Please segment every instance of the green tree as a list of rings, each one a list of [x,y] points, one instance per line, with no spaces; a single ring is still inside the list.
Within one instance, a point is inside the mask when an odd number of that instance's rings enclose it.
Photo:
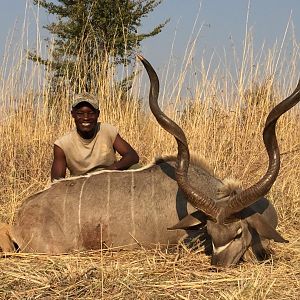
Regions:
[[[54,78],[65,77],[72,80],[83,81],[89,86],[88,91],[90,88],[92,79],[89,71],[95,67],[95,60],[99,66],[107,57],[114,63],[118,64],[122,63],[126,64],[132,61],[135,51],[144,39],[155,35],[161,32],[168,20],[156,26],[148,33],[138,33],[138,29],[141,25],[142,19],[155,9],[163,0],[59,0],[55,1],[39,0],[33,0],[33,3],[42,7],[50,14],[55,16],[55,21],[49,24],[44,26],[53,36],[51,58],[44,59],[36,53],[29,52],[29,58],[45,65],[51,65]],[[47,40],[50,46],[51,42]]]

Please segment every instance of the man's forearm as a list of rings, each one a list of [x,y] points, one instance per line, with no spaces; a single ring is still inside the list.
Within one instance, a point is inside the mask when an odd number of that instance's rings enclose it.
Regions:
[[[131,151],[124,155],[120,160],[115,162],[111,165],[106,168],[106,169],[111,170],[125,170],[129,168],[131,166],[139,162],[139,157],[135,151]]]

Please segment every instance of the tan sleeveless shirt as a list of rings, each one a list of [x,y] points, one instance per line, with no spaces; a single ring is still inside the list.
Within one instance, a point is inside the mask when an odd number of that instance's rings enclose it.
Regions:
[[[55,141],[54,144],[61,148],[64,152],[66,158],[67,166],[72,176],[82,175],[94,170],[103,168],[112,164],[116,161],[116,157],[113,145],[114,142],[118,133],[117,128],[109,124],[98,123],[98,130],[96,136],[91,139],[83,139],[77,132],[76,128],[67,134]]]

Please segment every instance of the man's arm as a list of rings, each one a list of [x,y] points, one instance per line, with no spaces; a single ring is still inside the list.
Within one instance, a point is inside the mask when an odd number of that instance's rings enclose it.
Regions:
[[[54,157],[51,170],[51,181],[55,180],[56,179],[65,178],[66,174],[66,167],[67,169],[66,158],[64,152],[61,148],[56,145],[54,145]]]
[[[125,170],[129,168],[131,166],[139,162],[139,157],[136,151],[132,148],[130,144],[128,143],[118,134],[114,142],[113,146],[114,148],[122,157],[121,159],[105,169],[114,170]]]

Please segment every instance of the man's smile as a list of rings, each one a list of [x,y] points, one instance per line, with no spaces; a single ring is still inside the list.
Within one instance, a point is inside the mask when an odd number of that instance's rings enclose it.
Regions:
[[[90,122],[82,122],[81,125],[85,127],[91,126],[93,124]]]

